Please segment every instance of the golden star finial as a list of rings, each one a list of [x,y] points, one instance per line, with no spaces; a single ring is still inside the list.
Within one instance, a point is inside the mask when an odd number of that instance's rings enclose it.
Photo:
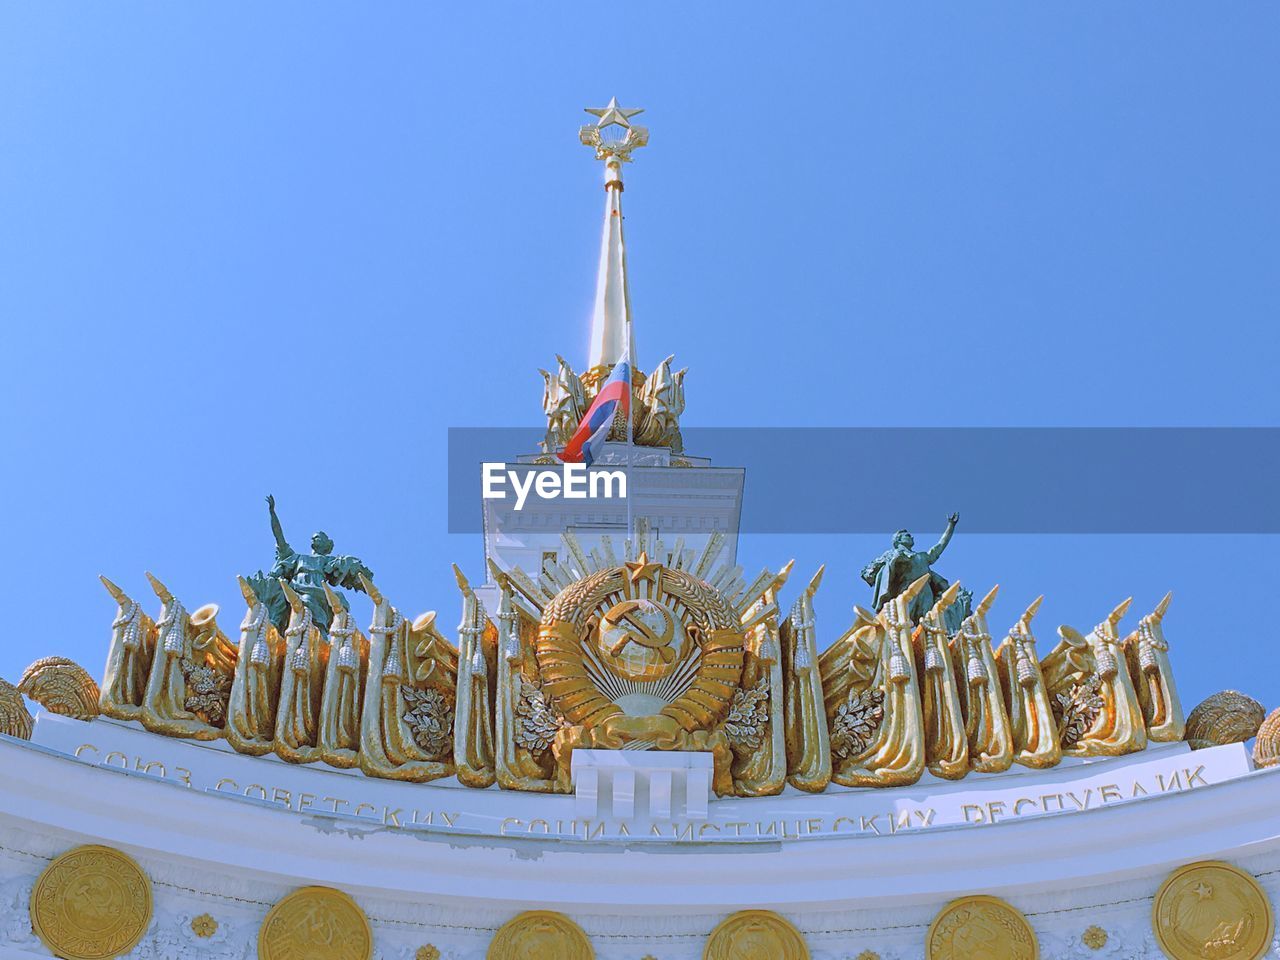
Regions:
[[[644,108],[620,108],[617,103],[616,97],[613,97],[605,108],[585,108],[585,111],[599,118],[596,124],[597,127],[605,127],[612,123],[616,123],[628,129],[631,127],[630,118],[642,112]]]
[[[628,580],[632,584],[645,579],[653,579],[662,565],[648,561],[647,553],[642,551],[638,559],[624,564],[628,572]]]

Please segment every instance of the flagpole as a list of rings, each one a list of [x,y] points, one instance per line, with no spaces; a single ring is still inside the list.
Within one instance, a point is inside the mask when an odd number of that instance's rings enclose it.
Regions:
[[[632,404],[633,398],[632,379],[634,372],[631,367],[632,351],[631,337],[632,333],[629,311],[625,323],[625,349],[624,356],[628,371],[626,415],[626,459],[627,465],[625,473],[627,486],[626,507],[627,538],[634,538],[634,524],[632,504],[632,479],[630,473],[633,454],[633,413]]]

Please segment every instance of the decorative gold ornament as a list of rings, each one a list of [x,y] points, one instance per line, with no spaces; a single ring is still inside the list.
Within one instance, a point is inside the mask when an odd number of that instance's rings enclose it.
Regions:
[[[1124,643],[1129,670],[1139,697],[1147,726],[1148,737],[1155,742],[1176,742],[1184,738],[1186,721],[1176,687],[1168,654],[1169,645],[1163,634],[1162,622],[1172,598],[1170,591],[1165,595],[1152,612],[1142,618],[1136,630],[1127,637]]]
[[[453,774],[453,728],[459,653],[435,628],[435,614],[421,615],[412,625],[377,587],[361,573],[361,585],[375,605],[361,718],[360,769],[369,776],[417,782],[424,782]]]
[[[964,777],[969,769],[968,736],[957,685],[956,666],[949,653],[947,628],[944,622],[946,611],[954,602],[961,587],[960,581],[953,581],[938,598],[911,635],[922,710],[926,764],[930,773],[942,779],[954,780]]]
[[[1253,758],[1256,765],[1260,767],[1268,767],[1280,764],[1280,708],[1276,709],[1263,722],[1257,732],[1253,752]]]
[[[486,960],[594,960],[595,954],[588,937],[570,918],[559,913],[548,911],[531,911],[520,914],[503,925],[497,932],[486,954]]]
[[[545,606],[535,644],[536,665],[545,698],[568,725],[557,737],[557,780],[566,787],[574,748],[618,749],[631,742],[658,749],[712,752],[715,760],[714,788],[720,796],[734,793],[730,740],[721,725],[741,684],[747,655],[741,610],[735,608],[725,594],[689,571],[651,562],[643,548],[637,559],[602,568],[567,584]],[[777,579],[770,573],[761,590]]]
[[[1049,691],[1064,756],[1118,756],[1142,750],[1147,746],[1147,720],[1127,664],[1124,644],[1117,627],[1132,603],[1129,597],[1116,607],[1085,636],[1066,624],[1059,627],[1060,642],[1041,664],[1043,677]]]
[[[597,122],[580,127],[580,139],[583,144],[595,148],[597,159],[608,160],[613,158],[626,162],[631,161],[631,151],[646,145],[648,141],[648,128],[629,123],[632,117],[643,112],[643,108],[619,108],[615,96],[605,108],[585,108],[586,112],[597,117]]]
[[[1021,912],[1003,900],[987,896],[973,896],[954,901],[944,908],[930,926],[926,940],[926,960],[1039,960],[1038,942],[1032,928]]]
[[[1209,696],[1193,709],[1187,719],[1185,739],[1194,750],[1245,741],[1255,736],[1266,716],[1265,708],[1255,699],[1237,691],[1227,690]]]
[[[1153,928],[1160,946],[1171,960],[1259,960],[1271,946],[1274,923],[1271,905],[1265,893],[1252,876],[1227,863],[1208,861],[1181,867],[1169,876],[1156,894],[1152,914]]]
[[[372,953],[372,934],[366,915],[350,896],[332,888],[313,886],[294,891],[275,905],[264,920],[258,939],[258,960],[370,960]]]
[[[146,729],[163,735],[213,741],[223,736],[239,649],[230,642],[217,624],[218,605],[207,604],[189,613],[183,603],[155,576],[148,572],[147,576],[162,605],[161,614],[155,624],[158,634],[139,716]]]
[[[886,603],[878,615],[855,606],[855,623],[819,659],[825,706],[831,731],[830,744],[833,756],[832,780],[844,786],[903,786],[917,783],[925,769],[927,741],[912,639],[913,625],[909,606],[928,581],[928,575],[918,578],[899,595]]]
[[[198,937],[202,939],[208,939],[215,935],[219,926],[217,920],[207,913],[195,917],[191,920],[190,925],[192,932]]]
[[[1044,599],[1042,594],[1028,606],[997,651],[997,660],[1008,710],[1014,749],[1014,762],[1035,769],[1057,766],[1062,756],[1060,738],[1047,688],[1036,653],[1036,642],[1031,623]]]
[[[1095,950],[1100,950],[1107,944],[1109,937],[1106,930],[1096,925],[1092,925],[1083,932],[1081,939],[1083,944],[1090,949]]]
[[[770,911],[749,910],[733,914],[718,925],[709,937],[703,955],[703,960],[809,960],[810,954],[803,936],[798,929],[783,917]]]
[[[415,960],[440,960],[441,954],[440,950],[433,945],[428,944],[418,948],[415,954]]]
[[[17,688],[29,698],[39,703],[49,712],[88,721],[98,716],[100,692],[97,684],[85,669],[70,659],[54,656],[37,660],[26,669]]]
[[[0,678],[0,734],[25,740],[30,739],[33,727],[33,719],[18,688]]]
[[[999,589],[997,585],[991,589],[962,623],[960,630],[949,646],[955,665],[957,688],[966,728],[970,769],[981,773],[999,773],[1008,770],[1013,763],[1015,751],[1009,716],[998,666],[986,617],[994,602]]]
[[[109,960],[131,952],[145,933],[152,918],[152,895],[150,881],[136,862],[123,853],[105,846],[88,845],[75,848],[57,857],[42,873],[31,894],[30,915],[33,930],[52,952],[65,960]]]
[[[153,661],[158,632],[155,623],[132,598],[105,576],[100,576],[100,580],[118,606],[118,612],[112,624],[112,635],[101,687],[100,710],[103,715],[125,720],[138,720],[141,716],[141,708]]]
[[[855,960],[881,960],[880,956],[877,952],[870,950],[865,950],[858,954]]]

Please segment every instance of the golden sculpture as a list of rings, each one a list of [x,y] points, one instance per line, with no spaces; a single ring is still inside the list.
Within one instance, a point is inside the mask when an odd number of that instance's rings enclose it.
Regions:
[[[282,670],[285,656],[285,641],[272,622],[267,604],[258,598],[249,582],[238,576],[238,582],[247,605],[247,610],[240,629],[240,641],[228,711],[225,733],[227,740],[239,752],[259,757],[273,751]]]
[[[734,758],[731,770],[734,794],[738,796],[769,796],[781,793],[787,781],[788,759],[784,718],[785,702],[779,618],[776,601],[777,593],[789,577],[793,564],[789,562],[779,572],[773,582],[746,612],[744,617],[755,622],[746,632],[744,669],[740,686],[734,694],[724,726]]]
[[[275,753],[283,759],[295,763],[309,763],[322,759],[319,741],[320,713],[325,675],[330,657],[329,648],[310,608],[285,580],[280,579],[281,588],[290,605],[291,614],[285,633],[286,643],[273,745]]]
[[[1253,758],[1256,765],[1260,767],[1269,767],[1280,764],[1280,709],[1272,711],[1266,718],[1257,730],[1256,739],[1253,750]]]
[[[832,780],[844,786],[899,786],[917,783],[925,768],[925,739],[920,695],[915,670],[908,607],[929,580],[923,575],[898,596],[885,604],[878,617],[858,607],[855,623],[820,659],[833,760]]]
[[[495,761],[497,782],[505,789],[552,793],[558,788],[555,761],[551,748],[563,721],[552,712],[542,691],[534,652],[538,615],[530,611],[518,594],[512,578],[495,567],[491,571],[500,588],[499,625],[499,654],[497,660],[497,686],[495,700]]]
[[[328,656],[319,715],[317,743],[321,760],[337,768],[352,768],[358,765],[364,692],[368,671],[369,643],[356,625],[353,616],[326,582],[323,587],[334,617],[328,632]]]
[[[1044,599],[1041,595],[1029,605],[998,650],[997,657],[1011,734],[1014,762],[1032,768],[1045,768],[1057,765],[1061,759],[1061,742],[1048,691],[1036,652],[1036,641],[1030,624]]]
[[[430,943],[419,948],[415,953],[415,960],[440,960],[441,954],[439,949]]]
[[[131,952],[145,933],[152,918],[152,894],[150,882],[137,863],[125,854],[106,846],[88,845],[75,848],[55,858],[43,872],[32,890],[30,905],[31,928],[52,952],[65,960],[109,960]]]
[[[454,718],[458,663],[457,651],[434,629],[434,614],[423,615],[412,626],[367,577],[361,584],[375,604],[361,721],[360,769],[368,775],[422,783],[453,774]]]
[[[140,605],[104,576],[100,576],[101,581],[118,605],[118,613],[112,624],[112,637],[102,683],[99,706],[102,714],[121,720],[140,720],[144,695],[151,669],[158,633],[155,623],[142,609]]]
[[[1171,960],[1260,960],[1271,947],[1274,924],[1272,908],[1267,895],[1252,876],[1227,863],[1208,861],[1184,866],[1174,871],[1161,886],[1155,897],[1152,913],[1153,928],[1161,948]]]
[[[0,679],[0,734],[24,740],[30,739],[33,728],[33,721],[20,691],[7,681]]]
[[[1237,691],[1225,690],[1207,697],[1191,711],[1186,721],[1185,739],[1194,750],[1246,741],[1255,736],[1266,716],[1265,708],[1255,699]]]
[[[371,960],[373,952],[372,932],[366,915],[350,896],[335,889],[311,885],[292,892],[272,907],[261,927],[258,940],[258,960]]]
[[[926,960],[1039,960],[1039,947],[1034,931],[1021,912],[1003,900],[987,896],[972,896],[957,900],[947,905],[931,924],[926,939]]]
[[[981,600],[971,615],[963,620],[960,629],[950,644],[962,713],[965,721],[970,770],[985,773],[1001,773],[1011,768],[1014,756],[1014,745],[1001,681],[986,617],[998,593],[998,584]]]
[[[454,761],[459,782],[467,786],[483,789],[496,782],[493,724],[493,706],[496,681],[498,629],[488,617],[483,605],[456,564],[453,570],[463,597],[463,616],[459,626],[457,690],[454,724]]]
[[[1142,618],[1137,629],[1125,639],[1124,644],[1129,670],[1141,704],[1149,739],[1158,742],[1176,742],[1183,739],[1186,724],[1168,656],[1168,644],[1163,635],[1162,621],[1173,596],[1170,591],[1162,599],[1153,611]]]
[[[803,936],[797,928],[782,916],[765,910],[748,910],[733,914],[720,923],[709,936],[703,955],[703,960],[809,960],[810,954]]]
[[[576,923],[562,914],[550,911],[530,911],[518,915],[505,923],[496,933],[486,953],[486,960],[594,960],[595,954],[589,939]]]
[[[1032,603],[994,654],[987,623],[994,588],[950,637],[943,620],[960,587],[948,588],[918,624],[908,614],[925,580],[916,580],[875,614],[855,606],[855,623],[820,654],[814,609],[821,567],[783,617],[777,601],[792,564],[746,582],[741,567],[716,563],[726,538],[714,533],[699,552],[663,543],[641,520],[619,556],[608,536],[588,553],[572,532],[535,578],[517,568],[489,567],[499,606],[494,619],[456,566],[463,607],[456,645],[440,631],[434,611],[409,622],[365,576],[360,581],[375,605],[367,639],[335,596],[327,598],[336,615],[327,635],[289,584],[282,585],[292,613],[283,637],[249,582],[239,581],[247,608],[236,647],[218,629],[212,604],[189,615],[162,583],[151,578],[164,608],[154,624],[114,585],[108,586],[119,608],[99,704],[110,717],[139,718],[153,731],[199,740],[224,736],[238,752],[359,769],[368,776],[422,782],[456,774],[464,786],[570,793],[572,757],[576,748],[686,750],[713,755],[713,788],[719,796],[773,796],[786,785],[818,793],[833,781],[845,786],[902,786],[917,782],[926,767],[940,777],[1055,765],[1063,755],[1108,755],[1143,748],[1147,737],[1176,733],[1179,710],[1160,631],[1165,601],[1122,643],[1115,629],[1127,602],[1086,637],[1064,626],[1061,643],[1039,664],[1030,623],[1041,601]],[[74,714],[92,709],[89,683],[69,661],[42,661],[29,683],[51,691],[49,703]],[[1187,739],[1252,736],[1229,694],[1206,702],[1187,721]],[[26,730],[19,708],[12,729]]]
[[[207,604],[189,615],[182,603],[156,578],[148,573],[148,578],[162,603],[161,617],[156,622],[158,638],[139,718],[153,732],[202,740],[212,740],[222,736],[232,687],[237,651],[216,624],[217,604]]]
[[[1071,756],[1116,756],[1144,749],[1147,743],[1146,722],[1127,665],[1122,641],[1116,627],[1131,603],[1130,597],[1119,605],[1085,637],[1066,624],[1059,629],[1060,642],[1041,664],[1060,733],[1063,754]]]
[[[930,773],[942,779],[960,779],[969,771],[968,740],[955,669],[948,644],[948,634],[944,619],[947,610],[955,601],[961,586],[958,580],[946,588],[927,612],[912,635],[916,674],[919,682],[924,733],[926,766]]]
[[[25,670],[17,687],[28,698],[37,702],[51,713],[67,716],[80,720],[90,720],[99,715],[100,692],[97,684],[83,667],[68,658],[54,656],[38,659]]]
[[[790,614],[779,627],[779,638],[782,651],[784,683],[785,740],[788,760],[788,782],[798,789],[810,792],[821,792],[829,785],[832,774],[832,758],[817,644],[813,600],[824,573],[821,566],[807,587],[793,604]]]

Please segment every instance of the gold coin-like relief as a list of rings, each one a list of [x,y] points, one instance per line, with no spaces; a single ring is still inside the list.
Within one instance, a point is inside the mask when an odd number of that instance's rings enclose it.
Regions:
[[[150,881],[137,863],[125,854],[106,846],[88,845],[75,848],[56,858],[44,871],[33,888],[30,904],[30,916],[33,930],[55,955],[66,960],[108,960],[131,952],[146,932],[152,918],[152,894]]]
[[[784,918],[769,911],[750,910],[733,914],[718,925],[708,939],[704,952],[704,960],[809,960],[810,954],[806,943],[800,931]]]
[[[1038,942],[1032,928],[1021,912],[1003,900],[987,896],[973,896],[954,901],[946,906],[931,924],[926,941],[926,960],[1039,960]]]
[[[1154,931],[1162,949],[1173,960],[1259,960],[1270,947],[1274,924],[1271,904],[1254,877],[1228,864],[1210,861],[1187,865],[1173,872],[1162,885],[1155,898],[1152,917]]]
[[[372,934],[366,915],[350,896],[333,888],[314,886],[296,890],[278,902],[267,915],[259,932],[258,960],[369,960],[372,955]]]
[[[568,917],[552,911],[533,911],[519,914],[501,927],[495,935],[486,954],[486,960],[594,960],[594,951],[585,933]]]

